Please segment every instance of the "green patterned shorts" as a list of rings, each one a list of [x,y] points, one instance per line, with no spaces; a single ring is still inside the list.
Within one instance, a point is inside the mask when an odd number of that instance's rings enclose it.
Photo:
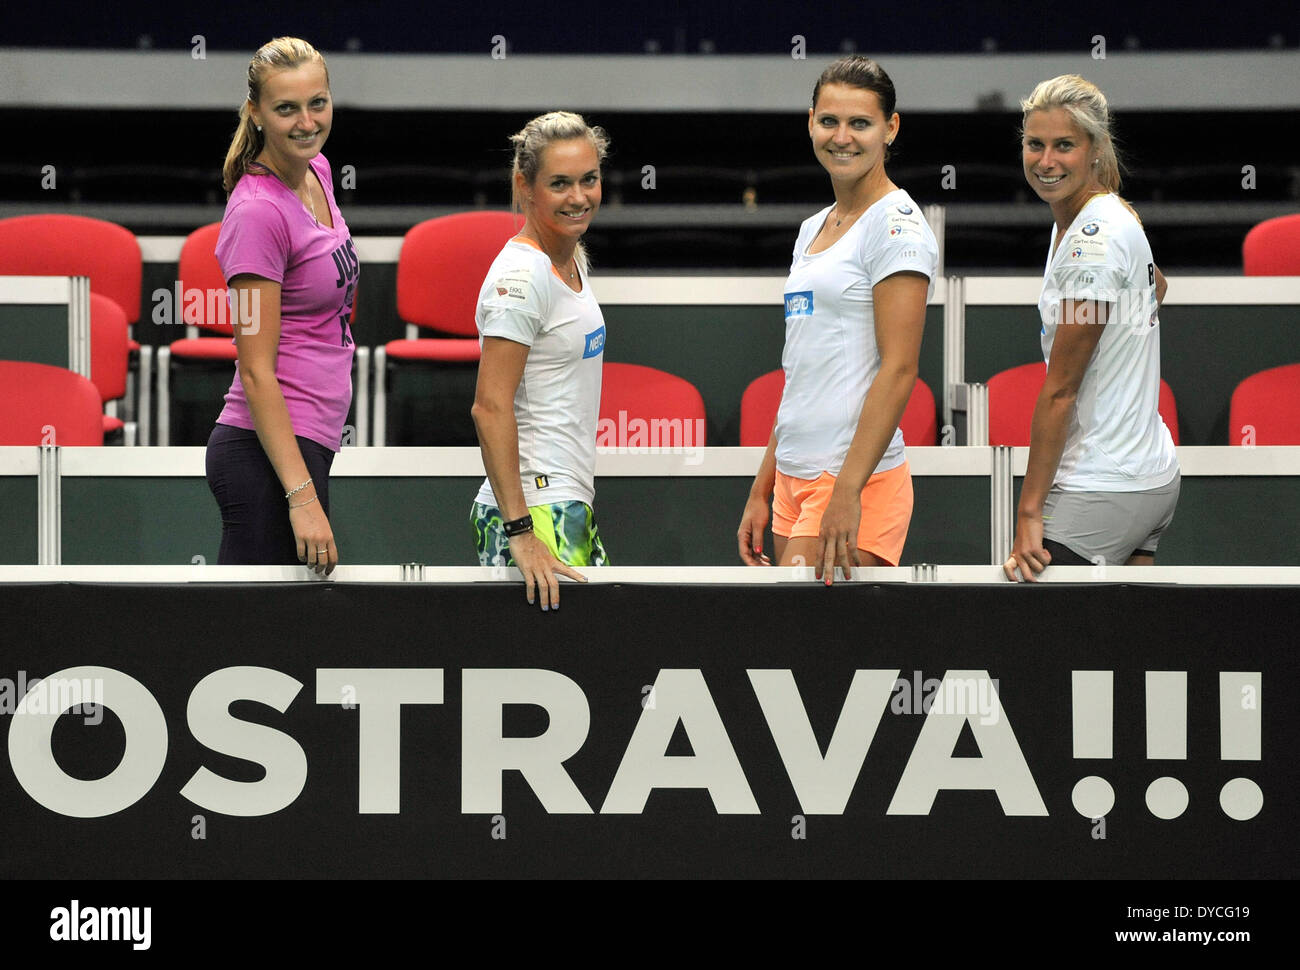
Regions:
[[[534,533],[551,551],[559,561],[572,566],[603,566],[611,564],[599,534],[592,509],[584,503],[576,500],[553,504],[528,507],[534,522]],[[509,542],[502,529],[503,517],[498,508],[475,502],[471,510],[471,522],[474,532],[479,561],[481,566],[514,565],[509,549]]]

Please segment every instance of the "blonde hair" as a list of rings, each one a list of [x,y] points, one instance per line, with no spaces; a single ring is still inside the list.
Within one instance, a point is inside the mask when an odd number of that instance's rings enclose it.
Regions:
[[[509,137],[514,149],[511,181],[512,205],[516,212],[522,212],[522,203],[516,177],[521,175],[530,186],[539,174],[542,152],[553,143],[585,137],[597,152],[598,164],[603,164],[608,154],[609,140],[605,131],[599,126],[589,126],[581,115],[565,111],[552,111],[531,119],[521,130]],[[579,241],[575,256],[581,271],[585,274],[589,265],[585,246]]]
[[[1122,183],[1121,164],[1114,142],[1107,99],[1097,86],[1078,75],[1069,74],[1056,77],[1038,84],[1028,98],[1021,102],[1023,121],[1034,111],[1062,108],[1068,112],[1078,127],[1088,135],[1098,152],[1096,177],[1101,185],[1109,191],[1118,194]]]
[[[260,100],[262,84],[272,72],[296,68],[307,63],[319,63],[325,73],[328,87],[328,69],[322,55],[307,41],[293,37],[278,37],[265,44],[254,54],[247,71],[247,94],[239,109],[239,123],[227,153],[223,167],[223,185],[228,195],[264,147],[265,139],[253,121],[250,109]]]

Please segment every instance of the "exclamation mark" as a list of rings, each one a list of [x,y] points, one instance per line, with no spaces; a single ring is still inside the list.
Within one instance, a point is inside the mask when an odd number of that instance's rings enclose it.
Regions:
[[[1260,672],[1220,672],[1219,696],[1220,710],[1221,758],[1225,760],[1240,760],[1259,761],[1261,757],[1261,696],[1262,678]],[[1240,777],[1229,780],[1223,787],[1220,794],[1220,805],[1228,816],[1237,820],[1246,820],[1254,817],[1262,809],[1263,797],[1260,787],[1251,779]]]
[[[1105,670],[1087,671],[1072,671],[1072,704],[1073,758],[1113,759],[1113,671]],[[1097,819],[1106,816],[1113,807],[1115,798],[1113,787],[1103,777],[1092,775],[1079,779],[1072,791],[1072,804],[1084,818]]]
[[[1152,759],[1187,760],[1187,675],[1185,671],[1147,671],[1145,687],[1146,699],[1146,724],[1147,758]],[[1168,820],[1178,817],[1186,810],[1189,798],[1186,786],[1176,778],[1166,776],[1155,779],[1148,787],[1145,798],[1148,808],[1156,817]]]

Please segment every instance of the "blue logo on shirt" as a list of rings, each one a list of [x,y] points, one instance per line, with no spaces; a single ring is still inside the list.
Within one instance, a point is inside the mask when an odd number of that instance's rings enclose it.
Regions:
[[[906,204],[899,204],[897,207],[897,211],[904,215],[908,215],[912,214],[914,210]]]
[[[812,316],[814,311],[813,291],[798,291],[784,294],[785,314],[787,318],[794,316]]]
[[[585,347],[583,355],[583,359],[599,356],[602,352],[605,343],[606,331],[603,325],[598,329],[590,333],[585,336]]]
[[[1090,236],[1097,234],[1099,230],[1099,225],[1096,223],[1089,223],[1084,225],[1081,230],[1083,234]]]

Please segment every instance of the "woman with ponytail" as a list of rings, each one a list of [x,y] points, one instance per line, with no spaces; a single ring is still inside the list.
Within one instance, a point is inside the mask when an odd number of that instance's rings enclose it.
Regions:
[[[1020,496],[1013,549],[1003,567],[1008,579],[1032,581],[1049,564],[1152,565],[1159,539],[1173,518],[1181,476],[1172,439],[1158,411],[1160,378],[1158,309],[1166,288],[1137,214],[1120,195],[1120,168],[1105,97],[1096,86],[1076,75],[1065,75],[1040,83],[1023,103],[1022,165],[1028,183],[1051,208],[1054,219],[1039,307],[1042,322],[1041,345],[1048,372],[1034,411],[1028,465]]]
[[[558,575],[584,580],[574,567],[608,564],[593,512],[595,451],[605,337],[603,316],[590,287],[583,238],[601,202],[601,165],[609,145],[603,129],[588,126],[580,115],[559,111],[536,117],[514,136],[513,199],[526,218],[520,233],[508,242],[491,266],[480,293],[476,317],[482,348],[473,414],[487,474],[470,512],[481,565],[515,565],[523,575],[529,604],[539,598],[543,610],[559,606]]]
[[[304,564],[319,573],[332,572],[339,553],[329,521],[328,474],[350,405],[353,343],[349,327],[359,265],[349,231],[335,203],[330,166],[321,152],[332,126],[332,104],[326,61],[306,40],[280,36],[256,51],[247,71],[247,94],[222,172],[228,200],[215,252],[229,287],[239,364],[207,448],[207,477],[223,519],[220,564]]]
[[[736,533],[741,560],[749,566],[771,562],[763,552],[764,530],[771,521],[776,563],[782,566],[812,563],[816,577],[830,586],[837,566],[848,580],[853,566],[898,566],[913,511],[913,486],[899,423],[916,380],[927,303],[938,271],[938,245],[915,200],[892,180],[885,167],[901,125],[893,80],[876,61],[858,54],[836,60],[824,70],[813,89],[806,127],[815,157],[828,174],[835,201],[804,221],[794,244],[791,269],[785,287],[786,340],[782,356],[785,384],[776,421]]]

